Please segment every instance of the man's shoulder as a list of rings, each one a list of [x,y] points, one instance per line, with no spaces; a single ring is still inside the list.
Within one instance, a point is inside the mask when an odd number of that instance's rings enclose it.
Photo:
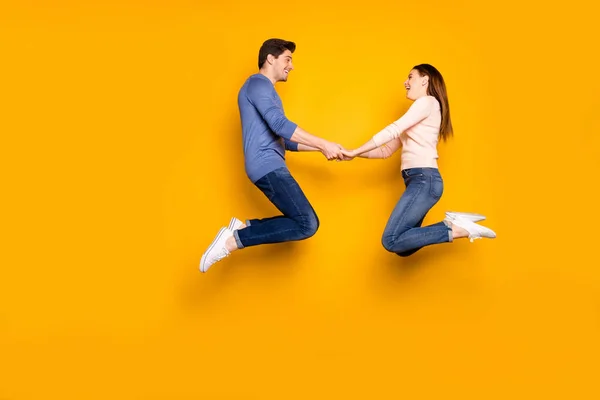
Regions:
[[[263,91],[270,91],[268,92],[274,91],[273,85],[268,78],[261,74],[254,74],[247,78],[245,86],[251,91],[256,91],[254,90]]]

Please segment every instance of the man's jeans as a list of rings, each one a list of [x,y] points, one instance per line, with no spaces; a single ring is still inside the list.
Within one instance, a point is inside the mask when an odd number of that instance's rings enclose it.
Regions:
[[[301,240],[309,238],[315,234],[319,226],[319,221],[313,208],[297,183],[287,168],[283,167],[270,172],[254,183],[276,207],[281,211],[283,215],[262,219],[253,219],[246,222],[247,227],[233,232],[239,249],[246,247],[264,244]]]

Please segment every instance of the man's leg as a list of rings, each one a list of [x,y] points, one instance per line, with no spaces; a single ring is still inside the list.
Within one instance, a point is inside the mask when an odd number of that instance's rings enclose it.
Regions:
[[[300,187],[287,168],[280,168],[257,180],[256,185],[275,206],[281,211],[283,215],[261,219],[251,219],[247,227],[234,232],[234,237],[238,248],[274,243],[302,240],[309,238],[315,234],[319,226],[319,220],[313,208]]]
[[[255,184],[284,215],[262,219],[255,219],[248,221],[248,226],[244,227],[241,221],[233,219],[229,227],[223,227],[202,257],[200,264],[200,271],[205,272],[215,263],[229,256],[231,252],[245,247],[271,243],[276,243],[306,239],[314,235],[319,227],[319,221],[314,210],[299,186],[286,168],[280,168],[259,179]]]

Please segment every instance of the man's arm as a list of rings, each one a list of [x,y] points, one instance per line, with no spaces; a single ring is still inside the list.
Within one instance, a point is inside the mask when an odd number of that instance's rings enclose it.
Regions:
[[[321,151],[328,160],[337,159],[341,159],[344,157],[341,153],[341,146],[311,134],[302,129],[301,127],[297,126],[290,139],[291,141],[299,143],[299,148],[302,144],[302,148],[307,152],[311,148]]]
[[[289,141],[297,126],[284,115],[283,111],[274,98],[274,89],[272,83],[263,79],[256,78],[250,81],[247,92],[247,97],[257,110],[272,131],[279,136]]]
[[[306,145],[293,142],[287,139],[284,139],[285,145],[285,149],[289,151],[299,152],[310,151],[320,151],[318,148]]]
[[[313,147],[307,145],[299,144],[298,145],[298,151],[321,151],[317,148]]]
[[[248,97],[274,133],[290,141],[313,148],[317,149],[323,153],[327,159],[331,160],[336,158],[340,159],[343,157],[340,151],[340,146],[321,138],[307,132],[294,123],[287,119],[282,110],[274,100],[272,91],[274,90],[273,85],[268,81],[261,79],[255,79],[250,84],[248,88]],[[308,149],[303,146],[302,149]]]

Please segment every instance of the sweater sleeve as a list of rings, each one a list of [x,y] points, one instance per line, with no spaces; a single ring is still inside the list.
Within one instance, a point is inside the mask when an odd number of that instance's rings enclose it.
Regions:
[[[400,139],[396,138],[389,142],[384,144],[381,146],[374,149],[370,151],[366,154],[366,158],[381,158],[383,159],[391,157],[402,145]]]
[[[298,125],[288,120],[284,114],[282,109],[275,100],[274,95],[277,93],[273,93],[274,89],[271,83],[262,79],[254,79],[248,84],[247,96],[250,101],[256,108],[273,132],[279,136],[289,140],[293,134]]]
[[[373,136],[373,140],[378,147],[389,142],[399,137],[401,133],[428,117],[432,109],[432,103],[427,96],[423,96],[415,101],[403,116],[398,119]]]
[[[298,151],[298,143],[287,139],[284,139],[284,141],[285,149],[289,151]]]

